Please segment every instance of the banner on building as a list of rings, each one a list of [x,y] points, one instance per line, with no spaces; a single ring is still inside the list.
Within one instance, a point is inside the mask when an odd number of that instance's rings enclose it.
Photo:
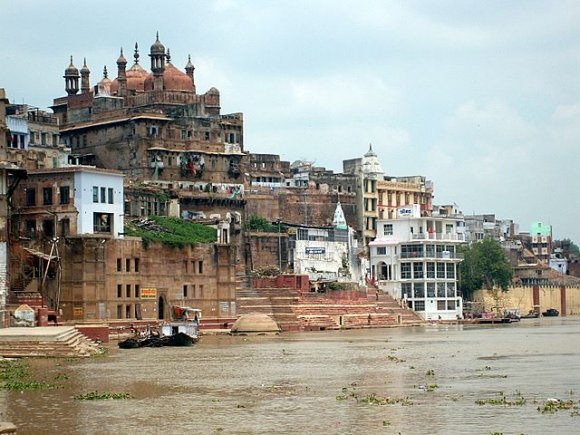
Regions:
[[[325,248],[323,247],[306,247],[305,249],[305,253],[310,255],[319,254],[325,254]]]
[[[142,288],[141,291],[141,299],[156,299],[157,295],[157,289],[155,288]]]

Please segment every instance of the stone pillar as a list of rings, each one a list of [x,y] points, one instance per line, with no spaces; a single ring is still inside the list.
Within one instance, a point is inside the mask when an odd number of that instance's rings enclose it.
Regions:
[[[566,286],[562,285],[560,287],[560,295],[561,303],[560,316],[565,317],[567,314],[567,297]]]

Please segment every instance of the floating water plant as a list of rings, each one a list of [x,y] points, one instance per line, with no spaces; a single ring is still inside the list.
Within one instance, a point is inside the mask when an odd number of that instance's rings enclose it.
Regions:
[[[426,373],[426,376],[435,376],[435,373],[433,369],[428,369]]]
[[[86,394],[82,394],[74,396],[74,400],[118,400],[129,399],[133,397],[128,393],[122,392],[124,393],[119,393],[101,392],[95,391]]]
[[[505,395],[503,391],[497,393],[499,397],[483,399],[479,399],[475,401],[476,404],[481,406],[485,405],[504,406],[524,406],[527,402],[525,398],[518,392],[515,393],[513,398],[509,398]]]

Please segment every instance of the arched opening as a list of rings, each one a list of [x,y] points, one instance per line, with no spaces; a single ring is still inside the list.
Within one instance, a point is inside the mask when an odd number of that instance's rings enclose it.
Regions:
[[[158,301],[158,308],[157,306],[158,314],[158,318],[159,320],[163,320],[164,318],[165,303],[164,298],[163,296],[159,296]]]
[[[390,280],[391,278],[391,267],[384,262],[383,263],[382,261],[378,263],[378,269],[379,279],[382,280]]]

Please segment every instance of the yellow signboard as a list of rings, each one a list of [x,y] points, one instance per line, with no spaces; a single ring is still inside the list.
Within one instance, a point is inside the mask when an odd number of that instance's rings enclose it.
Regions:
[[[157,289],[155,288],[142,288],[141,291],[141,299],[156,299],[157,297]]]
[[[83,307],[74,307],[73,310],[73,317],[76,318],[82,318],[83,316],[83,311],[84,313]]]

